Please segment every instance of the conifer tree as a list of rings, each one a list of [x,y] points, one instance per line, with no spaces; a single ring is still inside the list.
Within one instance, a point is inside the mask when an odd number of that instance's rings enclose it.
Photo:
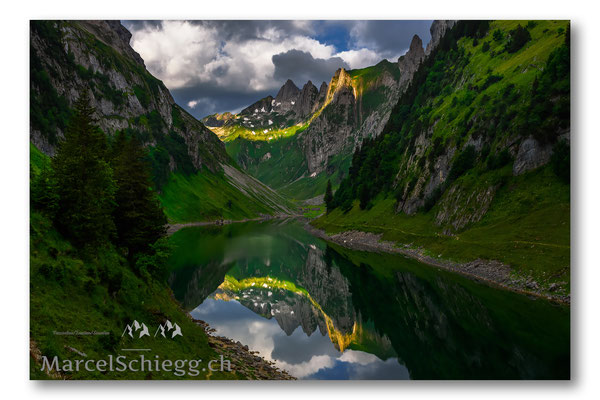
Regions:
[[[106,137],[95,123],[94,114],[95,110],[90,104],[89,92],[84,91],[74,105],[74,112],[65,131],[65,138],[59,145],[56,155],[52,160],[52,167],[59,201],[55,217],[55,224],[60,231],[76,245],[93,247],[107,242],[113,237],[115,230],[112,215],[116,187],[113,179],[112,170],[105,159],[107,148]]]
[[[119,132],[116,137],[112,147],[112,162],[114,173],[114,177],[117,184],[116,198],[117,206],[114,211],[114,219],[117,230],[117,244],[128,248],[130,261],[141,252],[150,252],[152,244],[165,234],[165,226],[167,222],[156,193],[152,188],[151,174],[146,151],[137,139],[127,137],[124,132]]]

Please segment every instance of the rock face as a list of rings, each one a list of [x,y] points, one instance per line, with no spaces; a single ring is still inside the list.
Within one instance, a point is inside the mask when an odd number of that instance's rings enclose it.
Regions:
[[[88,31],[94,34],[97,38],[121,53],[123,55],[131,58],[145,68],[144,62],[140,55],[129,45],[132,35],[118,20],[108,20],[104,21],[100,20],[89,20],[80,22]]]
[[[254,103],[240,112],[240,115],[245,115],[243,116],[250,115],[260,113],[270,113],[273,106],[274,100],[272,96],[268,96]],[[209,126],[216,126],[214,125],[210,125],[206,124]],[[216,116],[220,116],[217,113]]]
[[[460,230],[470,223],[479,221],[485,214],[490,206],[498,186],[488,186],[476,191],[470,190],[464,190],[460,185],[453,185],[444,196],[444,200],[440,204],[440,209],[436,215],[436,223],[439,225],[450,225],[455,230]],[[467,213],[463,212],[467,209],[471,211]]]
[[[104,132],[112,136],[117,130],[130,129],[148,146],[155,146],[162,143],[165,149],[171,141],[184,144],[187,157],[167,152],[170,159],[164,168],[177,169],[190,161],[197,170],[205,166],[212,170],[220,170],[220,164],[231,162],[223,145],[214,134],[176,104],[167,88],[146,70],[142,59],[129,45],[130,33],[117,21],[32,21],[30,38],[32,79],[31,98],[32,109],[31,140],[42,152],[53,156],[58,141],[63,135],[65,122],[60,120],[55,123],[39,124],[40,115],[49,120],[58,104],[63,104],[66,111],[72,106],[83,90],[90,90],[91,104],[96,110],[97,123]],[[51,101],[45,100],[52,92],[56,97]]]
[[[340,152],[347,144],[358,121],[355,92],[351,78],[344,68],[337,70],[328,87],[326,98],[327,105],[320,114],[311,124],[302,137],[302,144],[307,161],[309,173],[318,173],[325,170],[329,156]]]
[[[513,167],[513,174],[518,175],[536,168],[548,162],[552,154],[552,146],[548,144],[544,145],[538,142],[537,140],[530,136],[523,140],[518,149]]]
[[[220,127],[224,125],[225,123],[233,118],[233,116],[230,112],[226,112],[222,114],[216,114],[206,117],[206,120],[205,125],[207,126],[216,127]]]
[[[398,59],[398,65],[400,72],[400,77],[399,84],[401,88],[405,88],[411,80],[418,67],[425,57],[425,50],[424,52],[422,41],[418,35],[414,35],[410,45],[409,51]]]
[[[301,90],[293,108],[293,112],[301,118],[305,118],[311,114],[316,103],[319,95],[317,88],[313,85],[311,81],[308,81]]]
[[[431,39],[427,46],[425,53],[429,55],[433,49],[438,45],[442,37],[443,37],[447,30],[451,29],[455,24],[457,20],[435,20],[430,27]]]
[[[316,103],[313,107],[312,111],[315,112],[321,108],[324,104],[326,100],[328,88],[328,84],[326,82],[322,82],[322,83],[319,89],[318,98]]]
[[[283,113],[287,112],[293,109],[300,93],[300,90],[289,78],[281,88],[273,101],[273,108],[277,111]]]
[[[303,134],[303,146],[309,173],[319,173],[327,169],[330,158],[341,153],[351,154],[356,147],[360,145],[365,138],[378,136],[383,130],[393,107],[396,103],[400,94],[405,90],[425,56],[422,41],[416,34],[412,40],[409,51],[397,61],[398,75],[386,68],[380,67],[380,72],[374,80],[365,84],[351,77],[349,73],[343,69],[337,70],[328,87],[326,97],[327,106]],[[368,96],[375,94],[381,97],[376,107],[370,108],[364,105],[372,100]],[[383,62],[372,68],[380,66]]]

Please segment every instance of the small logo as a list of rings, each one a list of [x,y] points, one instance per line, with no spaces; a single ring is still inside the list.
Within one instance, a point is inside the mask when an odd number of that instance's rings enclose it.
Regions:
[[[135,338],[141,338],[145,336],[150,336],[148,326],[144,323],[140,323],[135,319],[131,324],[127,324],[124,329],[122,336],[128,335],[132,338],[134,338],[134,335],[139,335]],[[180,326],[176,323],[172,323],[169,319],[163,324],[159,324],[159,325],[154,335],[155,338],[159,334],[166,338],[168,333],[171,332],[171,339],[177,336],[183,336]]]
[[[171,323],[171,321],[167,320],[165,324],[161,324],[157,329],[154,336],[156,337],[156,335],[160,333],[163,337],[166,337],[164,332],[171,332],[172,330],[171,337],[172,339],[176,336],[183,336],[182,333],[181,329],[177,323]]]
[[[150,336],[149,333],[148,327],[143,323],[140,325],[137,320],[134,320],[132,324],[127,324],[122,334],[123,337],[126,334],[133,338],[134,337],[133,335],[135,331],[136,333],[140,330],[138,338],[142,338],[144,336]]]

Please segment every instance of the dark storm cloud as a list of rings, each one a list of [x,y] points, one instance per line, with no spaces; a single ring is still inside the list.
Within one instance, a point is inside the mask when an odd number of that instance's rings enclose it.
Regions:
[[[273,90],[257,91],[245,91],[235,87],[227,88],[222,87],[209,83],[199,83],[188,87],[170,90],[176,102],[183,107],[194,116],[199,119],[216,112],[221,113],[225,111],[240,110],[260,99],[269,95],[274,95]],[[192,100],[198,103],[192,108],[187,104]]]
[[[328,83],[336,70],[342,67],[348,69],[349,67],[347,63],[339,57],[334,57],[327,59],[315,59],[310,53],[297,50],[289,50],[289,51],[275,55],[271,58],[275,67],[274,78],[284,83],[288,79],[292,79],[297,86],[302,87],[308,80],[312,80],[318,88],[323,81]]]
[[[394,57],[400,55],[399,53],[408,49],[413,36],[416,34],[420,37],[425,45],[430,41],[431,37],[429,29],[432,22],[431,20],[403,21],[375,20],[369,20],[367,21],[355,21],[351,30],[351,35],[357,47],[366,47],[374,50],[386,57]]]
[[[306,35],[310,35],[314,33],[313,25],[316,21],[272,20],[188,20],[188,22],[194,25],[199,25],[216,29],[224,42],[231,40],[242,41],[248,41],[263,38],[265,32],[274,28],[286,33],[286,36],[291,36],[297,34]],[[149,27],[156,29],[161,29],[163,21],[149,20],[125,20],[121,23],[131,31],[137,30]]]
[[[241,109],[267,95],[274,95],[287,79],[291,79],[301,88],[309,79],[318,87],[322,81],[328,82],[337,68],[356,68],[375,64],[385,57],[394,62],[407,49],[414,34],[420,35],[425,46],[430,39],[429,27],[432,21],[375,21],[337,20],[333,21],[247,20],[187,21],[191,24],[205,28],[217,39],[214,44],[206,45],[204,50],[188,54],[186,47],[179,53],[164,51],[174,44],[181,43],[173,31],[166,29],[169,24],[162,21],[127,20],[122,23],[135,37],[137,33],[157,33],[140,48],[140,53],[152,73],[167,83],[177,103],[198,118],[214,113]],[[252,47],[256,42],[256,51],[270,58],[273,64],[272,75],[264,76],[264,63],[257,68],[249,64],[248,52],[230,52],[232,47],[238,49],[246,43]],[[324,53],[319,53],[296,44],[290,45],[298,37],[307,38],[335,49],[329,58],[322,58]],[[270,46],[277,49],[272,53],[264,53],[264,47],[259,44],[268,42],[276,44],[287,43],[284,47]],[[189,65],[185,79],[181,80],[181,69],[173,68],[179,65]],[[190,48],[206,39],[190,37]],[[212,63],[209,76],[203,75],[203,67]],[[180,60],[179,54],[183,54],[186,59]],[[141,50],[148,52],[146,57]],[[367,50],[371,53],[360,53]],[[149,61],[153,55],[153,63]]]
[[[298,34],[305,35],[310,35],[313,31],[310,20],[306,24],[291,20],[219,20],[217,21],[191,21],[192,23],[212,27],[218,30],[223,36],[223,40],[240,40],[245,41],[263,38],[265,33],[274,28],[284,32],[287,37]]]

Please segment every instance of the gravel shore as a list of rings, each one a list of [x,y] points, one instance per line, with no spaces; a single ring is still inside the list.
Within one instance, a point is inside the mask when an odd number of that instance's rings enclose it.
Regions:
[[[548,290],[543,290],[539,284],[531,279],[514,278],[511,267],[498,261],[478,259],[465,263],[459,263],[430,256],[425,254],[424,249],[411,247],[405,244],[399,244],[394,242],[381,240],[382,234],[377,234],[353,230],[330,235],[306,222],[305,226],[307,230],[316,236],[344,247],[360,251],[381,252],[400,254],[417,260],[423,263],[439,268],[459,273],[470,278],[509,290],[531,296],[540,297],[556,302],[570,304],[570,295],[548,292],[555,289],[551,286]]]
[[[252,351],[245,345],[238,341],[237,342],[225,337],[213,335],[215,330],[202,320],[192,319],[196,324],[204,329],[208,337],[209,345],[225,358],[231,362],[233,371],[245,378],[253,380],[296,380],[296,378],[290,375],[285,371],[277,368],[273,362],[266,360],[258,355],[258,352]]]

